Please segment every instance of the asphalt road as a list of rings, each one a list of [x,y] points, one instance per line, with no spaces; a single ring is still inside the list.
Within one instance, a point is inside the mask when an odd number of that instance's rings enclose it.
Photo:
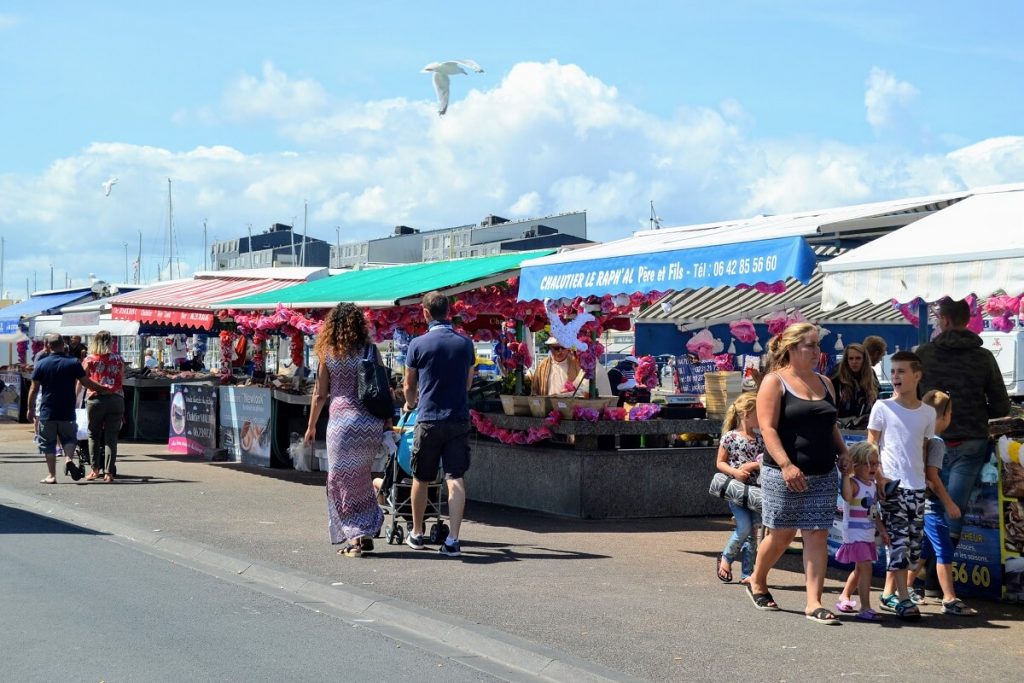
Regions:
[[[4,681],[130,681],[207,680],[230,681],[385,681],[406,680],[459,682],[496,680],[489,675],[337,618],[305,608],[190,570],[120,543],[116,539],[13,507],[0,506],[0,646]]]

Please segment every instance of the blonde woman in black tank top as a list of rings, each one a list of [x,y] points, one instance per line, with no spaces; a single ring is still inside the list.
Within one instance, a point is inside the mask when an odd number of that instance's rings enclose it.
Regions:
[[[827,565],[827,538],[834,514],[838,491],[837,460],[846,458],[846,447],[836,423],[835,393],[830,380],[814,372],[820,353],[819,335],[816,327],[807,323],[799,323],[790,326],[770,344],[770,362],[773,372],[765,377],[758,391],[757,402],[758,419],[767,451],[762,471],[764,525],[772,531],[759,548],[754,571],[747,586],[747,592],[758,609],[777,610],[778,606],[767,589],[767,575],[800,530],[802,538],[806,585],[806,617],[822,624],[838,624],[835,615],[823,607],[821,601]]]

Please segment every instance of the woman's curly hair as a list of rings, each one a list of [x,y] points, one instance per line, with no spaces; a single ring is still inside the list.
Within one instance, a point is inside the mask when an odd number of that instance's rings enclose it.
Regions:
[[[317,356],[322,363],[328,356],[340,357],[360,353],[365,346],[370,342],[365,320],[361,310],[352,303],[339,303],[326,315],[323,328],[317,336],[314,349]]]

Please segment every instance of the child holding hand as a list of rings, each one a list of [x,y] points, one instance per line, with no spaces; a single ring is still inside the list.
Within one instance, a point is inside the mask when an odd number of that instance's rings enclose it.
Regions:
[[[850,597],[856,588],[860,601],[860,608],[856,618],[867,621],[877,621],[881,617],[870,608],[872,566],[878,556],[875,540],[876,529],[885,545],[889,545],[889,537],[883,524],[876,512],[877,505],[876,482],[880,467],[880,456],[877,446],[868,442],[859,442],[850,447],[842,480],[842,529],[843,541],[836,555],[836,561],[855,564],[836,606],[838,611],[846,613],[857,611],[857,604]]]
[[[756,395],[750,392],[741,394],[726,413],[716,464],[719,471],[749,485],[757,485],[758,477],[765,448],[761,435],[757,432]],[[718,560],[717,575],[720,581],[727,583],[733,581],[732,564],[737,556],[741,557],[742,578],[746,579],[753,571],[757,548],[757,527],[761,525],[760,514],[728,499],[727,503],[736,521],[736,527]]]

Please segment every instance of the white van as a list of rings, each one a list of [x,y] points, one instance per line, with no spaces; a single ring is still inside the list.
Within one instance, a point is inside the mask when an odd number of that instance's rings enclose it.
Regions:
[[[991,352],[995,357],[1010,397],[1019,400],[1024,399],[1024,329],[1019,329],[1012,332],[983,331],[980,335],[983,341],[983,346]]]

